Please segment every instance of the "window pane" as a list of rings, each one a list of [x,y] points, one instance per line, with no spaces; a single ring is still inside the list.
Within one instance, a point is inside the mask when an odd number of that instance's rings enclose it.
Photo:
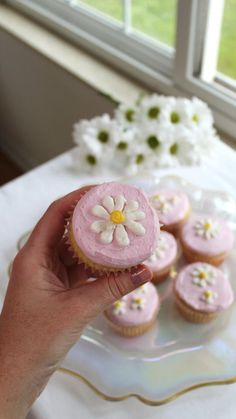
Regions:
[[[77,2],[79,6],[79,3],[83,3],[96,9],[101,12],[118,20],[121,21],[123,20],[123,1],[121,0],[82,0]]]
[[[225,4],[223,18],[220,44],[218,61],[217,70],[222,73],[232,78],[236,79],[236,56],[235,52],[236,40],[236,23],[235,19],[236,15],[236,0],[225,0]]]
[[[166,44],[169,46],[174,47],[175,41],[176,17],[177,4],[177,0],[133,0],[132,3],[132,24],[133,28],[138,30],[149,36]]]

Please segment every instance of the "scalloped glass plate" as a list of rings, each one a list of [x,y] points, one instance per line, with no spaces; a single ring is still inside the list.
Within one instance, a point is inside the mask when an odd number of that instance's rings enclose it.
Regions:
[[[145,335],[135,338],[122,338],[114,333],[101,315],[86,328],[80,340],[71,350],[63,362],[62,370],[76,377],[81,378],[102,397],[109,400],[121,400],[131,396],[135,396],[145,403],[156,405],[165,403],[188,391],[201,386],[236,382],[236,303],[231,310],[223,314],[216,320],[204,325],[191,324],[183,319],[176,310],[171,291],[172,281],[170,277],[166,282],[158,287],[162,302],[160,311],[155,325]],[[192,185],[183,179],[175,176],[169,176],[159,179],[148,174],[125,179],[125,181],[136,185],[150,192],[160,187],[170,187],[184,190],[189,196],[193,211],[200,212],[214,213],[226,219],[236,236],[236,203],[233,198],[224,193],[205,190]],[[231,281],[236,296],[236,250],[234,249],[227,261],[221,266]],[[181,256],[176,267],[177,271],[183,263]],[[26,235],[19,244],[20,248],[26,239]]]

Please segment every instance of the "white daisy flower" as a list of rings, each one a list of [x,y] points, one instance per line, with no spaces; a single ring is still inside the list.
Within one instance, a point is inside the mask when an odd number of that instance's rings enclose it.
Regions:
[[[91,174],[92,175],[97,174],[106,173],[107,169],[108,169],[106,160],[107,156],[107,155],[98,156],[93,152],[89,149],[86,147],[78,146],[73,149],[72,154],[72,158],[74,166],[78,171]],[[109,154],[109,159],[111,160],[113,159],[112,150]]]
[[[136,110],[137,112],[136,106],[128,106],[124,104],[120,104],[115,111],[115,118],[120,125],[124,128],[129,128],[135,123],[136,119]]]
[[[215,291],[209,290],[205,290],[201,296],[200,299],[206,303],[209,304],[213,304],[216,299],[218,296],[218,295]]]
[[[154,262],[159,259],[163,259],[165,255],[167,250],[168,250],[168,245],[166,240],[165,237],[161,236],[160,236],[157,241],[157,245],[155,250],[153,254],[149,259],[152,262]]]
[[[142,285],[135,290],[134,293],[135,295],[139,295],[146,294],[147,290],[147,284],[144,284]]]
[[[193,270],[191,274],[192,278],[192,282],[197,285],[203,288],[204,288],[208,285],[213,285],[215,282],[215,270],[211,266],[202,264],[204,265],[201,266],[193,269]]]
[[[149,96],[145,96],[140,102],[138,107],[137,116],[137,121],[138,121],[145,124],[147,123],[151,123],[159,121],[161,122],[163,113],[164,112],[166,107],[175,102],[175,98],[171,97],[166,97],[161,95],[155,94]]]
[[[195,126],[199,127],[200,128],[211,128],[213,125],[213,116],[211,111],[207,104],[199,99],[193,96],[192,100],[188,100],[188,107],[187,111],[188,115],[188,122],[191,127],[191,128]]]
[[[131,309],[135,309],[140,310],[144,309],[145,305],[145,299],[139,296],[135,296],[132,298],[131,305]]]
[[[128,232],[130,231],[137,236],[145,236],[145,227],[139,222],[145,218],[145,213],[139,210],[139,205],[137,201],[133,200],[127,201],[123,195],[119,195],[114,198],[110,196],[105,196],[102,202],[102,205],[95,205],[92,209],[92,214],[101,219],[94,221],[91,225],[91,230],[96,233],[100,234],[100,239],[102,243],[107,244],[111,243],[114,237],[120,246],[128,246],[130,242]]]
[[[74,141],[77,145],[86,146],[92,152],[97,156],[102,155],[108,148],[113,148],[115,143],[116,145],[119,140],[119,131],[117,122],[114,120],[112,120],[108,114],[105,114],[100,117],[96,117],[90,120],[83,120],[78,123],[74,125],[73,133],[73,137]]]
[[[198,220],[194,226],[194,228],[196,235],[204,238],[205,239],[209,240],[216,237],[219,231],[219,224],[215,221],[209,218],[204,218],[206,219]]]
[[[177,201],[176,200],[177,197],[174,194],[173,197],[167,198],[159,193],[157,193],[157,194],[151,197],[150,201],[152,205],[156,210],[158,213],[163,214],[167,214],[173,207]]]
[[[115,315],[121,315],[125,313],[126,312],[125,301],[121,300],[118,300],[114,302],[112,308],[113,306],[113,310],[112,310]]]

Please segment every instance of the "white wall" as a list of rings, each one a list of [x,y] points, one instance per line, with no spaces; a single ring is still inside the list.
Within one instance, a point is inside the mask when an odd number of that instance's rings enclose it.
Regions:
[[[71,133],[73,123],[81,118],[88,118],[106,112],[111,113],[114,107],[113,102],[103,96],[87,85],[32,49],[10,34],[0,28],[0,148],[4,151],[24,169],[29,169],[43,162],[68,149],[72,146]],[[96,70],[93,76],[96,77]]]

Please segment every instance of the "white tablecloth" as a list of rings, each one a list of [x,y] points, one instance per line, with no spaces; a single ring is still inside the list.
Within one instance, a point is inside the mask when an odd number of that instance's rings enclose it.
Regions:
[[[182,419],[198,419],[204,417],[204,419],[236,419],[236,384],[224,386],[203,388],[189,393],[166,405],[159,407],[146,406],[135,399],[114,403],[102,400],[83,384],[73,378],[57,372],[51,379],[47,387],[35,404],[29,416],[32,419],[74,419],[81,418],[112,419],[131,418],[140,419],[145,416],[149,418],[170,419],[178,417]],[[0,214],[1,218],[0,229],[0,305],[1,307],[8,279],[7,271],[9,263],[16,252],[16,243],[19,237],[26,231],[30,230],[51,201],[60,196],[87,183],[95,181],[87,176],[80,176],[72,169],[71,160],[71,151],[56,158],[0,188]],[[206,188],[227,191],[232,194],[236,194],[236,153],[223,144],[218,143],[217,158],[210,162],[207,168],[183,168],[159,171],[160,176],[171,173],[181,175],[193,183]]]

